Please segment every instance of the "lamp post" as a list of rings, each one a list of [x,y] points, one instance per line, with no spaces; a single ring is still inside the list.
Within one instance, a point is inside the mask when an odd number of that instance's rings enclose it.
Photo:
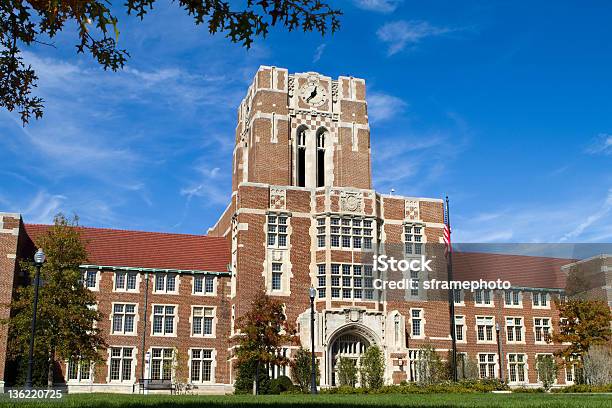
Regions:
[[[39,285],[40,271],[45,259],[45,255],[42,249],[40,247],[34,255],[34,260],[36,271],[34,286],[33,315],[31,325],[31,332],[29,348],[29,358],[26,382],[26,389],[32,389],[32,380],[33,358],[34,345],[36,326]]]
[[[312,285],[309,290],[310,301],[311,307],[311,366],[311,394],[317,394],[316,373],[315,348],[315,318],[314,301],[316,294],[316,290]]]
[[[502,352],[502,345],[500,335],[500,326],[499,322],[496,322],[496,333],[498,348],[498,355],[499,371],[500,381],[504,381],[503,371],[503,367],[502,363],[503,359]]]

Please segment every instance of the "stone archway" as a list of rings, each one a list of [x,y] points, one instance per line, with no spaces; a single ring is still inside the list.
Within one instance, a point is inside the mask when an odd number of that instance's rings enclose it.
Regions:
[[[367,327],[357,324],[353,324],[342,328],[334,334],[328,344],[327,359],[326,382],[331,386],[337,386],[337,377],[336,373],[338,360],[341,356],[354,360],[358,366],[360,357],[370,345],[374,345],[378,343],[376,337]]]

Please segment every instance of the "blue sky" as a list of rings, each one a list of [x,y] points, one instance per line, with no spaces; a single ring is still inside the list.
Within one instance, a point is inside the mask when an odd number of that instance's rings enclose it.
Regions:
[[[542,2],[501,2],[377,0],[345,0],[334,3],[344,11],[340,33],[324,36],[273,30],[267,39],[259,41],[248,51],[220,36],[210,37],[205,27],[196,27],[183,11],[164,1],[143,21],[120,15],[120,44],[129,49],[132,57],[123,72],[104,72],[86,55],[75,55],[73,30],[56,39],[58,50],[39,45],[28,50],[25,58],[37,68],[40,79],[39,93],[46,101],[45,118],[23,128],[16,115],[0,111],[0,211],[23,212],[26,222],[50,222],[56,211],[79,214],[82,225],[173,232],[204,233],[225,207],[230,193],[231,155],[237,107],[259,64],[286,67],[292,72],[317,71],[331,76],[350,75],[366,79],[372,135],[374,185],[380,191],[412,196],[451,197],[455,242],[608,242],[612,241],[612,29],[609,23],[612,7],[608,2]]]

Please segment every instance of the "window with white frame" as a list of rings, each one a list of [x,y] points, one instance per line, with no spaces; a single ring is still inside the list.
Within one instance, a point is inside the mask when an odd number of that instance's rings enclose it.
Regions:
[[[326,246],[326,217],[321,217],[317,219],[317,247],[320,248],[325,248]]]
[[[480,306],[492,306],[493,304],[493,298],[492,291],[489,289],[481,289],[474,291],[474,301],[475,305]]]
[[[533,307],[546,308],[550,307],[549,306],[549,298],[548,293],[544,292],[532,292],[532,301]]]
[[[551,325],[551,318],[542,318],[536,317],[534,319],[535,341],[537,342],[546,343],[550,341]]]
[[[490,378],[495,378],[496,366],[495,359],[496,361],[496,354],[492,353],[479,353],[478,356],[479,373],[479,377],[483,379]]]
[[[521,383],[526,381],[526,355],[519,353],[508,353],[509,375],[509,382],[514,383]]]
[[[465,341],[466,339],[466,333],[465,316],[461,316],[457,315],[456,317],[455,315],[455,332],[456,340],[459,341]]]
[[[317,267],[317,277],[318,297],[321,298],[325,298],[326,296],[327,277],[326,272],[326,264],[318,264]]]
[[[576,369],[578,362],[578,357],[574,356],[571,356],[570,358],[566,360],[565,369],[565,380],[566,384],[573,384],[576,380]]]
[[[522,298],[521,293],[519,290],[508,290],[504,291],[504,302],[506,307],[517,307],[521,306],[522,302]]]
[[[126,292],[131,291],[137,291],[137,282],[138,272],[115,271],[115,282],[114,291],[122,291]]]
[[[89,289],[94,290],[98,289],[98,271],[96,270],[86,270],[81,272],[81,278],[84,286]]]
[[[211,382],[213,378],[213,349],[198,349],[191,349],[191,370],[190,378],[191,382],[198,383]]]
[[[214,294],[214,283],[215,277],[211,275],[195,275],[193,278],[193,288],[194,294],[201,294],[210,295]]]
[[[117,382],[128,381],[132,381],[133,377],[133,369],[134,349],[130,347],[110,347],[110,361],[109,368],[110,372],[109,375],[110,381]]]
[[[282,288],[282,263],[278,263],[274,262],[272,263],[271,280],[271,289],[274,291],[280,291]]]
[[[404,227],[404,231],[405,253],[408,255],[419,255],[423,253],[423,235],[424,229],[422,225],[418,224],[405,224]]]
[[[411,326],[412,330],[411,335],[413,337],[420,337],[424,336],[423,323],[423,309],[411,309]]]
[[[177,293],[177,274],[173,273],[155,273],[155,281],[154,292],[159,293]]]
[[[494,317],[490,316],[476,316],[477,336],[477,341],[482,342],[491,342],[495,339],[493,338],[494,322]]]
[[[136,332],[135,321],[137,305],[135,304],[114,303],[113,306],[111,334],[135,334]]]
[[[375,295],[373,287],[373,270],[372,265],[350,264],[341,264],[333,263],[330,267],[330,276],[329,280],[331,295],[332,299],[346,299],[373,300]],[[319,286],[327,282],[325,274],[326,268],[324,264],[318,265],[318,280]]]
[[[152,329],[153,335],[166,335],[175,333],[175,326],[176,306],[172,305],[153,305],[153,320]]]
[[[288,225],[288,218],[286,215],[272,214],[267,215],[267,243],[268,247],[281,248],[287,247]]]
[[[415,297],[419,295],[419,287],[420,283],[419,279],[419,275],[418,271],[414,270],[410,270],[410,295]]]
[[[523,331],[524,327],[523,322],[523,317],[506,317],[506,321],[507,341],[510,342],[523,342]]]
[[[214,332],[213,328],[214,318],[214,308],[210,307],[197,306],[193,306],[192,311],[192,334],[195,336],[212,336]]]
[[[464,303],[464,294],[462,289],[455,289],[453,290],[453,294],[454,304],[457,305],[463,305]]]
[[[554,354],[537,354],[536,357],[536,365],[537,381],[542,382],[540,372],[542,369],[546,370],[546,366],[552,362],[553,366],[555,363],[555,359],[553,355]],[[554,377],[554,383],[558,382],[557,381],[556,376],[557,378],[556,374],[552,376]],[[556,373],[556,368],[555,371]]]
[[[154,380],[172,380],[173,352],[173,348],[151,348],[151,378]]]
[[[330,245],[334,248],[338,248],[358,250],[371,250],[373,246],[373,221],[359,217],[330,217]],[[318,227],[321,229],[318,232],[324,231],[324,227]]]
[[[68,361],[67,366],[67,370],[66,375],[67,381],[74,382],[92,382],[92,370],[93,366],[91,361],[81,359],[77,357],[71,357]]]

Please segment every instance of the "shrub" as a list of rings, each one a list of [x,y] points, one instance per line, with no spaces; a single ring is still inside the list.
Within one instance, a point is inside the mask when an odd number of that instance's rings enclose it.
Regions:
[[[549,390],[554,383],[557,377],[558,368],[556,363],[552,355],[540,355],[537,359],[537,369],[539,378],[542,383],[544,390]]]
[[[479,393],[503,390],[508,390],[508,386],[496,379],[487,379],[483,380],[465,380],[455,383],[447,381],[436,384],[425,385],[414,383],[403,382],[399,385],[390,385],[381,387],[376,389],[358,388],[347,386],[340,387],[321,390],[321,394],[418,394],[451,393],[461,394],[470,393]]]
[[[424,345],[419,350],[420,357],[417,363],[418,382],[423,385],[427,385],[436,384],[449,379],[449,370],[433,347],[430,345]]]
[[[271,380],[269,388],[269,394],[280,394],[286,392],[290,392],[295,390],[295,387],[290,378],[286,376],[281,376]]]
[[[513,388],[512,391],[514,393],[542,393],[546,392],[545,388],[540,387],[536,388],[529,388],[523,387]]]
[[[256,373],[256,362],[247,362],[240,364],[237,368],[237,375],[234,388],[236,394],[251,394],[253,391],[253,384]],[[259,372],[259,394],[267,394],[269,391],[270,383],[270,379],[264,365],[261,365]]]
[[[380,348],[376,346],[369,346],[361,357],[360,364],[361,386],[366,388],[377,389],[384,385],[384,357]]]
[[[306,393],[310,392],[311,384],[311,376],[312,368],[311,354],[309,350],[302,347],[300,347],[297,352],[294,360],[290,363],[291,367],[291,378],[295,384],[300,390],[301,392]],[[316,360],[316,381],[319,382],[320,373],[318,360]]]
[[[612,384],[608,384],[599,386],[590,385],[586,384],[575,384],[567,387],[553,388],[550,392],[559,393],[607,393],[612,392]]]
[[[340,387],[347,386],[354,387],[357,381],[357,375],[358,371],[354,360],[349,358],[344,357],[340,357],[338,361],[338,368],[337,372],[338,382]]]

